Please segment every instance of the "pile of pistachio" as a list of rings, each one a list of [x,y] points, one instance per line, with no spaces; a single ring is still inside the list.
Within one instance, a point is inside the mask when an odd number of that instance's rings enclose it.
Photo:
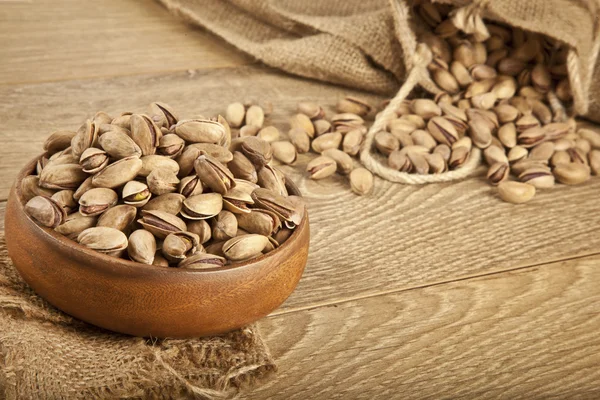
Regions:
[[[38,222],[96,251],[146,264],[197,269],[218,267],[230,263],[251,259],[276,248],[287,240],[304,215],[305,205],[300,197],[288,194],[286,185],[293,186],[278,169],[270,165],[274,149],[267,141],[255,136],[234,138],[227,122],[223,117],[182,119],[165,103],[152,103],[150,115],[124,113],[115,118],[101,111],[81,126],[78,131],[59,131],[50,135],[45,144],[46,155],[39,160],[35,173],[22,180],[22,194],[26,202],[25,211]]]
[[[489,168],[487,176],[492,185],[498,185],[498,193],[503,200],[515,203],[525,202],[534,197],[536,189],[551,188],[557,181],[564,184],[579,184],[589,179],[591,173],[600,174],[600,134],[591,130],[578,130],[574,120],[567,118],[572,104],[572,99],[566,63],[568,48],[543,36],[493,23],[486,23],[489,38],[477,31],[467,36],[452,23],[450,6],[425,2],[417,6],[416,13],[433,31],[423,34],[419,39],[430,47],[434,56],[428,68],[433,80],[442,91],[434,99],[418,98],[404,101],[396,111],[398,118],[389,123],[386,130],[376,134],[375,145],[379,152],[387,157],[389,166],[400,171],[418,174],[435,174],[459,168],[468,160],[473,145],[483,150]]]
[[[365,101],[355,97],[348,96],[340,100],[337,105],[337,113],[327,120],[323,107],[311,102],[302,102],[297,105],[297,113],[290,117],[287,140],[282,140],[282,136],[276,126],[264,126],[264,110],[258,105],[245,106],[241,103],[232,103],[227,107],[226,118],[231,127],[238,128],[240,137],[256,136],[271,143],[274,158],[284,164],[292,164],[296,161],[297,155],[311,151],[320,155],[309,162],[306,169],[311,179],[319,180],[329,177],[336,173],[347,175],[352,190],[359,195],[369,194],[373,186],[373,175],[366,168],[354,168],[352,156],[357,156],[367,130],[365,118],[373,116],[373,108]]]

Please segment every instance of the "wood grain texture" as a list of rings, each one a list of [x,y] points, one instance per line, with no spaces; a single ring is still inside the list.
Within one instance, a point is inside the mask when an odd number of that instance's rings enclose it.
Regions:
[[[414,186],[396,185],[377,178],[374,192],[368,197],[354,196],[341,176],[321,181],[312,181],[305,178],[303,171],[309,156],[299,158],[296,166],[282,169],[294,178],[309,201],[312,231],[310,255],[306,272],[297,289],[277,313],[357,298],[469,276],[473,276],[598,252],[600,241],[596,228],[600,225],[599,178],[578,187],[558,186],[554,189],[542,192],[530,203],[520,206],[503,203],[482,177],[455,183]],[[0,166],[0,199],[4,198],[18,169],[40,151],[44,137],[54,129],[77,128],[83,119],[102,109],[112,113],[128,110],[144,111],[149,103],[158,97],[188,116],[221,112],[229,102],[260,97],[274,102],[275,110],[267,121],[286,131],[286,118],[300,100],[311,99],[327,106],[330,115],[337,98],[348,91],[252,67],[238,69],[205,71],[155,76],[146,76],[0,87],[0,96],[6,100],[0,107],[3,124],[0,129]]]
[[[277,378],[248,393],[247,399],[375,399],[597,399],[600,395],[600,270],[600,257],[594,256],[576,260],[498,274],[349,302],[267,318],[259,323],[279,367]]]
[[[8,84],[149,73],[200,68],[226,67],[250,63],[250,59],[222,41],[204,31],[187,26],[172,16],[155,1],[139,0],[104,0],[100,2],[71,0],[56,1],[48,0],[22,1],[1,1],[0,14],[0,47],[2,51],[2,64],[0,68],[0,84]]]

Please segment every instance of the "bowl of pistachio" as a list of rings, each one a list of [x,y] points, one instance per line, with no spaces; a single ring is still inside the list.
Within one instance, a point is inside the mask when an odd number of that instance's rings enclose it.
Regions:
[[[223,117],[180,119],[167,104],[153,102],[151,115],[126,113],[114,118],[101,111],[75,131],[57,131],[45,141],[44,154],[28,163],[19,174],[7,201],[5,225],[7,247],[16,269],[36,293],[64,312],[99,327],[130,335],[181,338],[223,333],[256,321],[280,306],[295,288],[305,268],[310,236],[306,207],[298,189],[271,161],[272,151],[269,142],[254,136],[238,137]]]

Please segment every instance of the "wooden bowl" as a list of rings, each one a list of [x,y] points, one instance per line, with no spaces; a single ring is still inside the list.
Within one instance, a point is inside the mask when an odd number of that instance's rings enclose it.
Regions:
[[[115,258],[93,251],[47,228],[37,225],[24,211],[21,184],[23,178],[32,173],[37,160],[33,160],[20,173],[10,193],[6,207],[5,224],[6,240],[9,254],[22,277],[39,295],[61,310],[86,322],[114,331],[137,336],[184,338],[223,333],[253,322],[267,315],[285,301],[295,288],[305,268],[309,244],[309,224],[307,215],[287,241],[270,253],[243,263],[209,270],[190,270],[158,267]],[[290,186],[290,193],[299,194],[297,188]]]

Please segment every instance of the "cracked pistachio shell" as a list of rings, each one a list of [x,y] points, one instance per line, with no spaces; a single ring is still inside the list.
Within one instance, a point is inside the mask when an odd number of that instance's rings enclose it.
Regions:
[[[198,235],[188,232],[176,232],[168,235],[163,241],[161,251],[164,257],[170,262],[177,263],[188,256],[195,253],[200,245]]]
[[[179,121],[175,127],[175,133],[187,142],[196,143],[212,143],[217,144],[221,143],[226,132],[225,126],[219,122],[208,119],[190,119]]]
[[[496,146],[490,146],[484,150],[484,156],[486,161],[489,166],[498,162],[508,164],[508,159],[505,153],[504,148],[500,148]]]
[[[519,204],[527,202],[531,200],[535,196],[536,188],[532,185],[526,183],[510,181],[503,181],[498,184],[498,193],[501,199],[507,202],[515,204]]]
[[[150,211],[154,210],[166,212],[170,214],[175,215],[179,214],[182,208],[183,202],[186,198],[184,196],[178,193],[168,193],[153,198],[146,204],[142,208],[142,210]]]
[[[183,178],[179,183],[177,191],[184,196],[187,197],[203,193],[203,186],[201,181],[197,175],[188,176]]]
[[[111,188],[115,188],[125,184],[125,183],[134,179],[140,171],[142,167],[142,160],[137,157],[127,157],[110,164],[92,177],[92,183],[94,187]]]
[[[336,172],[337,168],[336,162],[332,159],[328,157],[324,156],[320,156],[313,159],[307,164],[306,169],[311,179],[317,180],[326,178],[332,175]]]
[[[134,114],[131,112],[124,112],[119,115],[119,116],[114,118],[111,122],[111,124],[119,127],[122,128],[129,130],[131,129],[131,116]]]
[[[285,225],[292,230],[304,217],[306,211],[307,205],[306,201],[302,197],[293,195],[287,197],[288,201],[295,205],[296,222],[290,221],[285,221]]]
[[[442,110],[433,100],[429,99],[416,99],[411,102],[411,108],[414,113],[420,116],[425,119],[429,119],[438,116],[442,116]]]
[[[328,149],[323,151],[322,155],[328,157],[336,162],[337,172],[345,175],[350,173],[353,168],[353,161],[351,157],[346,153],[338,149]]]
[[[443,117],[435,117],[430,119],[427,125],[428,132],[440,143],[450,146],[458,139],[458,134],[453,124]]]
[[[315,130],[315,136],[319,136],[325,133],[332,132],[333,128],[330,122],[324,119],[319,119],[312,122]]]
[[[364,135],[360,129],[356,129],[348,132],[344,137],[342,144],[342,148],[344,152],[352,156],[357,155],[360,150],[360,147],[363,141]]]
[[[135,219],[137,214],[137,210],[134,206],[126,205],[117,205],[112,207],[100,215],[98,219],[97,226],[102,226],[109,227],[117,229],[121,231],[126,231],[130,226]]]
[[[141,177],[146,177],[153,171],[158,169],[163,170],[167,170],[171,171],[175,174],[179,174],[179,164],[174,160],[168,157],[161,155],[150,155],[141,157],[142,166],[138,173]]]
[[[432,153],[439,153],[443,158],[446,163],[449,161],[451,153],[451,148],[448,146],[443,144],[439,144],[434,148]]]
[[[50,228],[55,228],[63,223],[66,217],[66,214],[63,208],[55,201],[49,197],[43,196],[35,196],[26,203],[25,210],[28,215],[43,225]]]
[[[368,169],[362,168],[356,168],[350,172],[350,187],[354,193],[362,196],[368,194],[373,188],[373,174]]]
[[[219,145],[223,147],[224,149],[228,149],[231,144],[232,139],[232,135],[230,126],[224,117],[218,114],[217,118],[217,122],[223,125],[225,132],[221,140],[218,144]]]
[[[195,269],[207,269],[218,268],[224,266],[226,262],[225,258],[217,255],[206,253],[199,252],[194,254],[179,262],[178,268]]]
[[[222,210],[213,220],[212,225],[212,237],[216,240],[227,240],[235,236],[238,228],[238,222],[234,214],[226,210]]]
[[[501,182],[506,180],[510,173],[510,168],[508,164],[500,162],[491,165],[488,170],[487,174],[487,178],[492,185],[497,185]]]
[[[94,148],[87,148],[82,154],[80,158],[79,162],[84,172],[90,174],[94,174],[98,172],[107,166],[109,162],[109,158],[106,152],[100,149]]]
[[[282,226],[279,217],[270,211],[258,209],[254,209],[247,213],[236,215],[238,227],[249,233],[260,234],[260,235],[269,236],[278,230]]]
[[[212,189],[216,193],[224,194],[230,189],[235,186],[234,176],[230,170],[224,165],[214,158],[206,154],[202,153],[196,160],[194,164],[194,168],[197,175],[200,179],[205,187]]]
[[[241,181],[237,181],[236,186],[225,193],[223,197],[224,208],[231,212],[235,214],[246,213],[250,212],[250,209],[248,207],[249,204],[254,204],[254,201],[251,196],[252,191],[256,188],[252,187],[245,188],[244,185],[239,183]]]
[[[175,112],[172,107],[165,103],[159,102],[153,102],[150,106],[153,114],[161,117],[160,119],[162,123],[161,125],[167,128],[177,124],[179,118]]]
[[[76,133],[77,132],[62,130],[54,132],[48,137],[44,143],[43,148],[49,156],[58,152],[66,149],[71,146],[71,142]]]
[[[452,149],[449,161],[448,160],[448,165],[450,169],[456,169],[462,166],[466,162],[468,158],[470,153],[470,149],[466,147],[461,146]]]
[[[239,102],[235,102],[228,105],[225,113],[225,117],[231,127],[237,128],[241,127],[244,121],[246,112],[243,104]]]
[[[292,129],[299,129],[305,132],[311,139],[314,138],[315,134],[314,126],[310,118],[304,114],[300,113],[291,117],[289,121],[290,127]]]
[[[162,254],[160,250],[157,250],[157,251],[154,256],[154,261],[153,259],[152,265],[154,265],[160,267],[169,268],[170,266],[168,261]]]
[[[39,185],[44,188],[49,189],[66,190],[76,190],[82,182],[85,181],[88,176],[82,169],[79,164],[60,164],[56,165],[48,164],[42,171],[39,177]]]
[[[297,109],[298,113],[303,114],[310,118],[312,120],[322,118],[324,117],[325,113],[321,106],[312,102],[304,102],[299,102],[297,105]]]
[[[263,140],[256,137],[249,137],[244,139],[241,145],[241,149],[244,154],[253,164],[259,168],[267,164],[271,161],[273,154],[271,146],[269,143]]]
[[[174,215],[163,211],[155,210],[146,210],[142,209],[142,218],[137,221],[147,230],[160,239],[164,239],[168,234],[181,231],[188,231],[185,222],[181,219]]]
[[[148,187],[145,183],[137,181],[129,181],[124,185],[122,192],[122,197],[125,204],[130,205],[137,207],[141,207],[148,203],[152,195]]]
[[[79,201],[79,200],[84,193],[94,187],[92,184],[92,176],[89,176],[75,191],[73,196],[74,200]]]
[[[233,153],[223,146],[210,143],[195,143],[188,146],[185,148],[196,149],[216,159],[220,162],[225,164],[231,161],[233,157]]]
[[[145,115],[139,114],[133,114],[130,119],[131,129],[131,137],[141,150],[143,156],[155,154],[157,147],[162,136],[162,133],[160,129],[152,119]]]
[[[103,150],[114,159],[120,159],[128,157],[141,157],[143,151],[133,139],[124,133],[116,131],[110,131],[101,135],[98,141]]]
[[[73,154],[78,159],[87,148],[94,147],[97,142],[98,138],[97,128],[95,123],[91,120],[87,120],[78,130],[75,135],[71,141],[71,146]]]
[[[294,230],[284,227],[278,231],[273,237],[274,240],[280,245],[281,245],[293,234]]]
[[[433,150],[438,144],[431,134],[424,130],[419,130],[414,131],[410,134],[413,145],[417,145],[425,147],[429,149],[429,150]]]
[[[79,200],[79,211],[82,215],[91,216],[99,215],[104,212],[117,203],[118,199],[118,195],[114,190],[107,188],[92,188],[83,194]]]
[[[166,156],[170,158],[174,158],[178,157],[182,153],[185,146],[185,141],[178,136],[174,134],[168,134],[161,137],[157,150],[160,155]]]
[[[332,132],[328,133],[325,133],[317,137],[312,141],[311,148],[317,153],[321,153],[326,150],[334,148],[339,148],[342,142],[343,138],[342,133],[338,132]]]
[[[216,216],[223,208],[223,200],[221,194],[217,193],[206,193],[189,197],[183,201],[183,206],[181,211],[181,215],[186,218],[193,220],[206,219]]]
[[[273,212],[281,219],[292,222],[297,225],[301,223],[301,216],[296,211],[295,204],[283,196],[273,192],[270,190],[262,188],[257,188],[252,192],[251,196],[255,203],[256,207],[265,209]]]
[[[519,174],[518,177],[519,181],[530,184],[540,189],[554,187],[555,179],[552,173],[546,166],[540,167],[533,166],[533,167],[528,168]]]
[[[267,246],[268,238],[265,236],[254,234],[248,234],[235,237],[227,241],[223,245],[222,250],[226,258],[232,261],[241,261],[256,257],[262,253],[263,249]]]
[[[398,170],[402,172],[409,172],[412,168],[412,164],[408,157],[406,153],[397,150],[391,153],[388,157],[388,166],[393,169]]]
[[[336,110],[340,113],[348,113],[355,114],[359,116],[364,117],[371,113],[373,107],[369,103],[362,99],[355,97],[351,96],[347,96],[344,98],[339,100],[336,106]],[[324,115],[324,112],[320,117],[321,119]]]
[[[124,233],[116,229],[108,227],[93,227],[87,229],[80,233],[77,239],[79,243],[89,248],[105,254],[117,257],[121,256],[128,246],[128,239]]]
[[[442,155],[438,153],[434,153],[430,154],[425,153],[423,156],[428,164],[430,172],[436,174],[442,173],[446,171],[447,167],[446,163]]]
[[[296,148],[291,142],[287,141],[276,141],[271,143],[271,146],[273,150],[273,157],[280,162],[284,164],[292,164],[296,161],[297,157],[297,153]]]
[[[67,237],[72,240],[76,240],[79,234],[86,229],[96,226],[97,221],[97,217],[93,216],[84,216],[77,212],[71,214],[67,216],[63,223],[55,228],[55,231]]]
[[[148,187],[151,192],[156,195],[160,195],[168,193],[175,192],[180,182],[176,175],[173,171],[162,169],[155,169],[147,176],[146,180]]]
[[[129,137],[131,134],[130,130],[116,125],[110,124],[101,124],[98,128],[98,140],[99,142],[100,137],[109,132],[118,133],[124,134]],[[140,149],[140,153],[141,155],[141,151]]]
[[[288,132],[288,136],[293,145],[296,147],[297,152],[301,154],[309,151],[310,147],[310,138],[306,132],[302,129],[298,128],[294,128]]]
[[[67,214],[71,213],[78,205],[73,196],[75,191],[69,190],[63,190],[55,193],[50,197],[64,209]]]
[[[138,229],[129,235],[128,246],[128,254],[130,259],[137,262],[145,264],[152,265],[154,261],[157,246],[155,236],[145,229]]]
[[[246,180],[255,183],[258,181],[258,177],[257,173],[256,168],[248,158],[241,152],[235,151],[233,154],[233,159],[226,165],[231,172],[235,178]]]
[[[55,193],[54,190],[44,188],[39,186],[39,177],[34,175],[29,175],[24,177],[21,183],[21,194],[25,201],[28,201],[32,198],[36,196],[42,196],[51,197]]]
[[[287,196],[288,194],[285,184],[285,177],[282,172],[268,164],[259,170],[258,175],[258,184],[262,187],[271,190],[284,196]]]
[[[188,231],[198,235],[200,244],[203,244],[209,241],[212,237],[212,231],[210,226],[206,220],[197,220],[191,221],[187,224]]]

